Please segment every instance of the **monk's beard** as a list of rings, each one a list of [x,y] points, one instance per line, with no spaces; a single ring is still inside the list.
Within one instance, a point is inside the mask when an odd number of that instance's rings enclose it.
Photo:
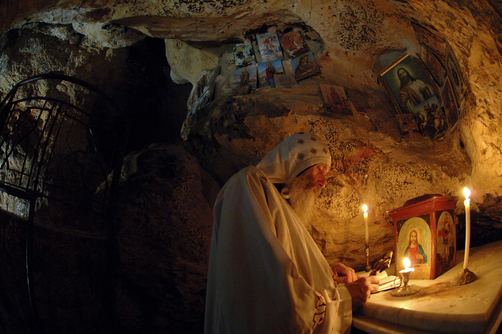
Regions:
[[[311,184],[311,179],[308,174],[305,173],[295,178],[288,187],[289,189],[289,201],[293,209],[303,223],[303,224],[308,225],[312,218],[314,210],[314,205],[315,201],[319,194],[321,189],[318,185]]]

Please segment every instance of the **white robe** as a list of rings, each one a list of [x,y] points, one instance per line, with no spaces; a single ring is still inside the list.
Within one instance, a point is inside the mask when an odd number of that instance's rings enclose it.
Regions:
[[[214,206],[214,222],[211,245],[206,302],[205,334],[239,334],[252,333],[256,334],[303,333],[349,333],[352,320],[351,297],[347,289],[341,285],[337,288],[331,268],[301,221],[264,172],[267,168],[248,167],[234,175],[221,190]]]

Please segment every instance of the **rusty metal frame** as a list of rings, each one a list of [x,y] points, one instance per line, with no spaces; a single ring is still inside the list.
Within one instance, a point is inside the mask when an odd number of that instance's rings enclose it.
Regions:
[[[90,217],[89,221],[104,221],[109,253],[110,277],[113,277],[115,258],[115,213],[122,160],[124,154],[126,134],[129,126],[128,119],[118,106],[101,90],[77,78],[58,74],[44,74],[24,80],[15,85],[0,104],[0,191],[29,203],[27,206],[20,205],[22,212],[12,212],[26,219],[26,282],[33,319],[28,332],[38,332],[36,308],[34,304],[32,284],[32,266],[35,216],[40,208],[56,203],[79,216]],[[69,101],[68,95],[63,93],[65,89],[75,89],[85,97],[80,101]],[[113,302],[113,295],[108,295],[105,302],[110,313]],[[33,92],[46,91],[41,97]]]

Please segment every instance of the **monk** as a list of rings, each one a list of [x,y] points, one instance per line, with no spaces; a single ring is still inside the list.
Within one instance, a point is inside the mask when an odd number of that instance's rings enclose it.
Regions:
[[[214,205],[214,221],[211,244],[206,302],[205,334],[246,333],[266,334],[290,333],[344,333],[350,331],[352,311],[362,306],[373,292],[378,290],[378,280],[375,276],[359,278],[352,269],[342,264],[336,264],[331,268],[305,227],[311,217],[314,201],[326,183],[325,176],[331,165],[331,158],[327,146],[314,135],[307,133],[297,133],[288,137],[268,154],[257,165],[246,168],[231,177],[221,190]]]

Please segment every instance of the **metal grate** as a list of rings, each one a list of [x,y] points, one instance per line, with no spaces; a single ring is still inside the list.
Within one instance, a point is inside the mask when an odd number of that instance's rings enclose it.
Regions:
[[[36,199],[36,210],[50,201],[55,201],[70,207],[81,215],[96,214],[104,217],[108,216],[111,197],[113,174],[119,171],[121,159],[120,148],[123,141],[126,122],[125,117],[106,95],[93,86],[75,78],[59,75],[45,75],[28,79],[19,83],[9,92],[0,106],[0,186],[6,193],[22,199],[32,200]],[[2,203],[7,210],[23,217],[27,217],[26,203],[13,203],[11,198]],[[80,101],[68,101],[70,90]]]
[[[106,94],[95,87],[79,79],[63,75],[48,74],[30,78],[15,85],[0,104],[0,207],[26,220],[26,280],[33,321],[28,332],[37,332],[37,318],[33,295],[31,267],[33,256],[34,228],[35,216],[43,217],[43,224],[52,224],[51,228],[75,231],[103,240],[107,240],[108,250],[105,276],[111,277],[114,269],[114,218],[126,133],[128,126],[127,118]],[[105,308],[113,304],[113,295],[103,295]]]

